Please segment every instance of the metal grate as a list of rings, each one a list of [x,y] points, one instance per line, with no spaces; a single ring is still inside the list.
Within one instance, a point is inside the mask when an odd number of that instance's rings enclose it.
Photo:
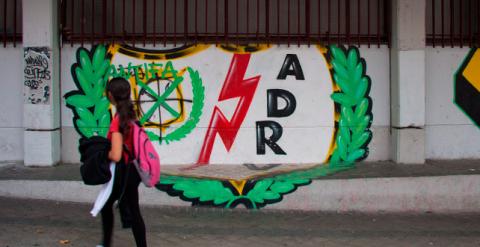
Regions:
[[[22,22],[21,24],[22,16],[22,9],[21,0],[0,0],[0,13],[3,15],[0,15],[0,39],[3,44],[3,47],[6,47],[8,43],[12,43],[15,48],[17,43],[22,41]]]
[[[390,0],[385,0],[62,0],[62,36],[64,42],[74,43],[119,42],[129,43],[134,46],[150,44],[154,45],[171,43],[176,44],[215,43],[242,43],[309,44],[314,43],[359,45],[363,44],[372,45],[389,44],[390,20]]]
[[[434,47],[439,46],[443,47],[448,46],[453,47],[457,46],[461,47],[466,46],[472,47],[476,46],[480,46],[480,34],[479,30],[480,24],[480,1],[476,0],[427,0],[427,44]]]

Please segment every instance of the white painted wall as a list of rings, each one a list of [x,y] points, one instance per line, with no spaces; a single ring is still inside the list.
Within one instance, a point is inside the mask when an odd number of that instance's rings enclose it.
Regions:
[[[453,102],[453,76],[467,54],[470,48],[438,48],[427,47],[426,52],[426,139],[426,159],[447,159],[480,158],[480,146],[474,144],[480,140],[480,130],[472,122]],[[372,127],[373,138],[369,146],[370,152],[367,160],[373,161],[390,159],[390,113],[389,109],[390,101],[389,78],[389,56],[387,47],[383,46],[381,48],[371,47],[373,48],[360,47],[360,54],[366,60],[367,68],[367,74],[372,78],[372,85],[370,94],[373,100],[373,123]],[[73,128],[71,110],[66,107],[62,98],[62,161],[70,163],[78,162],[77,142],[78,136]],[[78,47],[63,46],[62,51],[62,94],[75,89],[69,67],[75,60],[75,52]],[[17,159],[21,159],[21,154],[16,154]],[[9,111],[2,111],[0,114],[4,114]],[[17,59],[17,63],[21,63],[21,59]],[[2,122],[2,130],[6,123]],[[6,97],[13,97],[9,93]],[[13,155],[9,150],[8,155]],[[17,85],[20,91],[21,85]],[[5,94],[4,90],[0,93]],[[20,69],[17,73],[21,73]]]
[[[461,159],[480,158],[480,129],[453,103],[454,93],[454,74],[460,66],[470,49],[468,48],[436,48],[428,47],[426,51],[426,76],[427,80],[426,89],[426,157],[429,159]]]
[[[2,88],[0,91],[0,97],[1,101],[0,108],[0,162],[11,161],[19,161],[23,160],[23,75],[23,47],[21,46],[14,47],[10,44],[5,48],[0,48],[0,84]]]
[[[368,48],[364,46],[359,49],[361,55],[366,61],[367,69],[367,73],[371,78],[372,84],[370,94],[373,101],[373,106],[372,110],[373,118],[372,130],[373,134],[373,138],[369,146],[370,152],[367,160],[386,160],[390,159],[390,131],[389,127],[390,119],[390,113],[389,106],[390,102],[389,81],[389,52],[388,47],[384,46],[379,48],[375,47]],[[79,159],[77,148],[78,144],[78,135],[73,126],[72,119],[73,115],[71,110],[65,106],[65,101],[62,97],[62,161],[68,163],[76,163]],[[61,80],[62,95],[76,88],[71,75],[70,67],[76,61],[75,54],[78,46],[71,47],[66,44],[62,49],[62,59]],[[211,114],[205,114],[206,122],[207,126]],[[202,145],[203,136],[199,136],[198,145]],[[277,74],[279,69],[277,65],[273,70]],[[91,49],[87,45],[86,49]],[[253,108],[255,103],[251,103]]]
[[[371,85],[370,96],[372,99],[373,104],[372,108],[373,122],[371,128],[373,135],[373,137],[369,145],[369,155],[366,160],[369,161],[374,161],[389,160],[391,157],[391,144],[390,140],[391,136],[390,129],[390,63],[389,50],[387,46],[381,46],[380,48],[373,46],[370,48],[363,46],[359,49],[360,56],[364,58],[366,62],[366,74],[370,76],[371,80]]]

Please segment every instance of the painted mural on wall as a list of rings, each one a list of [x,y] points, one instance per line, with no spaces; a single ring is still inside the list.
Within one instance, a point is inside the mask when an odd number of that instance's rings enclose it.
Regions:
[[[52,73],[51,50],[47,47],[26,47],[24,50],[24,103],[29,104],[50,104],[50,97],[52,81]]]
[[[65,95],[67,104],[74,113],[74,126],[82,136],[106,135],[113,112],[104,93],[104,88],[109,78],[121,76],[129,80],[132,86],[132,98],[141,124],[154,142],[162,160],[162,176],[157,188],[196,205],[209,205],[232,208],[242,204],[249,208],[259,208],[268,204],[281,201],[284,195],[295,191],[297,187],[311,183],[311,179],[352,168],[356,162],[368,156],[368,145],[372,136],[370,129],[372,118],[371,108],[372,102],[369,96],[370,80],[366,73],[366,65],[356,48],[305,46],[291,48],[267,46],[198,45],[160,51],[140,49],[118,44],[107,46],[99,45],[88,51],[83,48],[78,49],[76,62],[72,67],[72,74],[78,89]]]
[[[455,75],[454,96],[454,101],[457,105],[476,125],[480,127],[480,55],[480,50],[476,48],[472,48],[458,70]]]

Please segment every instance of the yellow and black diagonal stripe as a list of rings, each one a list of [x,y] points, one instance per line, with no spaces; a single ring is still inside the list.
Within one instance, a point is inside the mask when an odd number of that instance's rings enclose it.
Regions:
[[[480,126],[480,49],[472,48],[459,69],[455,75],[454,102],[464,111],[466,115],[474,121],[477,126]]]

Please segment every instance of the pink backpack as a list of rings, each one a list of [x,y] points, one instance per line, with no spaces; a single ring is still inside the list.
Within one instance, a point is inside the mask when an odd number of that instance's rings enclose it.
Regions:
[[[148,187],[152,187],[159,181],[160,173],[160,159],[154,147],[143,128],[136,123],[132,123],[133,131],[133,147],[134,157],[133,162],[143,183]]]

